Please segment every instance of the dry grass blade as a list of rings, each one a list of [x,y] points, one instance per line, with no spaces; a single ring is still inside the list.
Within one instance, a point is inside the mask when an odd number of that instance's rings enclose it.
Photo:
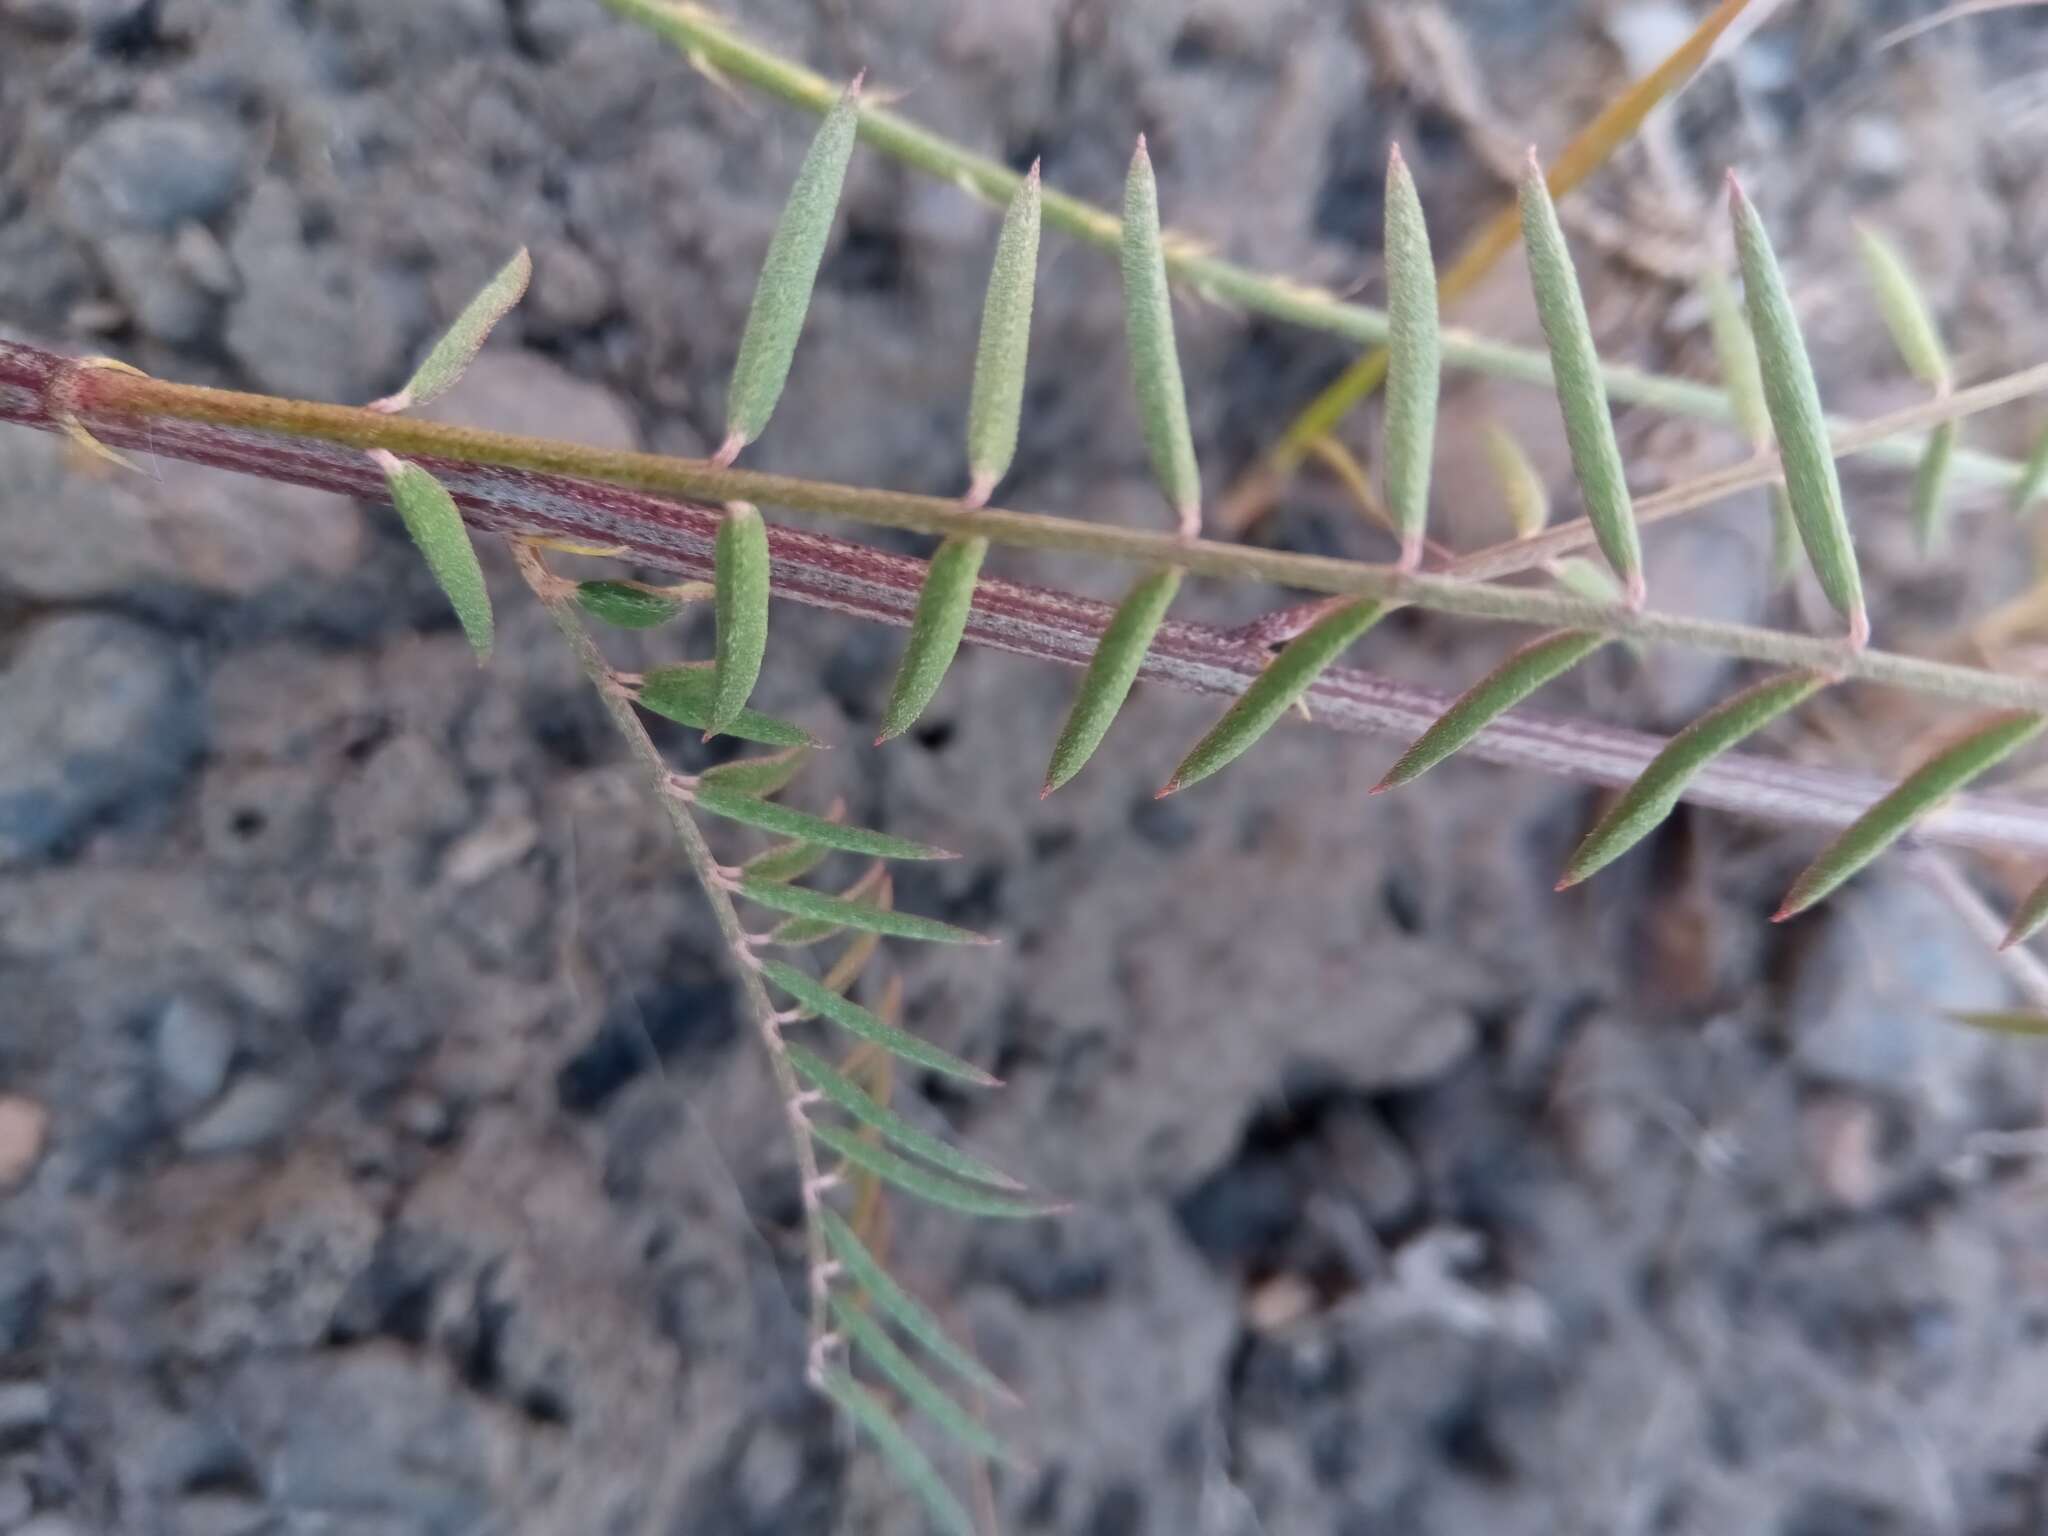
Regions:
[[[1130,364],[1147,446],[1156,477],[1176,515],[1181,536],[1192,539],[1200,533],[1201,492],[1175,335],[1160,226],[1156,181],[1142,134],[1130,163],[1125,196],[1121,262]]]
[[[391,500],[412,539],[454,611],[479,663],[489,660],[494,634],[492,607],[483,574],[461,514],[448,490],[423,468],[379,449],[368,454],[384,475]]]
[[[955,537],[944,540],[932,556],[885,712],[882,729],[874,744],[881,745],[910,729],[934,697],[956,655],[970,615],[976,582],[989,545],[985,538]]]
[[[1555,383],[1575,472],[1584,500],[1586,515],[1631,607],[1640,607],[1644,597],[1639,536],[1591,328],[1563,232],[1534,152],[1520,188],[1524,236],[1536,304],[1552,359]]]
[[[1690,724],[1665,746],[1587,835],[1570,858],[1557,887],[1560,891],[1581,882],[1636,845],[1673,811],[1689,781],[1713,759],[1793,709],[1828,685],[1829,679],[1818,673],[1794,672],[1770,677],[1735,695]]]
[[[1578,664],[1613,637],[1598,632],[1566,631],[1534,639],[1522,646],[1454,702],[1402,756],[1370,793],[1376,795],[1410,782],[1463,747],[1496,718]]]
[[[522,299],[532,276],[532,262],[528,250],[523,246],[477,295],[431,350],[407,384],[396,394],[371,403],[368,409],[394,414],[438,398],[460,380],[496,324]]]
[[[826,988],[800,970],[782,961],[761,961],[762,976],[806,1008],[852,1034],[914,1065],[979,1086],[995,1086],[997,1080],[981,1069],[885,1021],[866,1008]]]
[[[1205,778],[1228,765],[1265,735],[1328,666],[1391,609],[1387,604],[1366,600],[1338,607],[1288,644],[1185,757],[1159,793],[1163,798]]]
[[[1731,173],[1728,184],[1750,321],[1760,360],[1765,397],[1777,439],[1793,515],[1809,559],[1828,599],[1848,622],[1852,646],[1860,648],[1867,639],[1869,628],[1856,558],[1816,380],[1775,252],[1760,218]]]
[[[1414,182],[1397,145],[1390,151],[1385,212],[1385,248],[1390,326],[1384,451],[1387,501],[1401,540],[1400,563],[1405,570],[1419,565],[1425,535],[1441,376],[1440,331],[1436,278],[1425,219]]]
[[[1836,837],[1795,881],[1772,921],[1782,921],[1809,908],[1853,876],[1909,830],[1914,822],[2037,735],[2048,719],[2029,711],[1998,714],[1931,758]]]
[[[1012,199],[1003,222],[986,293],[968,414],[967,442],[970,485],[965,498],[971,506],[983,505],[1010,467],[1017,444],[1026,376],[1041,219],[1041,186],[1037,160]]]
[[[764,522],[757,508],[746,502],[729,503],[719,528],[715,549],[716,650],[706,736],[724,734],[737,720],[757,680],[765,653],[771,580],[771,564]]]
[[[861,80],[857,76],[825,117],[805,157],[766,254],[728,388],[728,435],[718,454],[721,462],[729,462],[766,428],[787,379],[835,215],[856,134]]]
[[[1153,639],[1179,589],[1183,574],[1176,568],[1165,568],[1141,577],[1124,597],[1090,660],[1052,755],[1040,798],[1047,797],[1078,773],[1096,750],[1125,701]]]

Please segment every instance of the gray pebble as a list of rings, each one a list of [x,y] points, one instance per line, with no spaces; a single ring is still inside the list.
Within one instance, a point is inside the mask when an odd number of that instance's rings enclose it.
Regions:
[[[95,242],[122,231],[168,234],[187,220],[209,220],[224,211],[240,189],[245,149],[237,126],[219,119],[139,113],[114,119],[84,139],[70,155],[58,176],[58,196],[66,217],[77,232]]]
[[[162,1107],[168,1115],[179,1119],[214,1100],[225,1084],[234,1048],[232,1023],[212,1004],[181,995],[171,1001],[158,1020],[154,1036],[154,1058]]]
[[[253,1150],[277,1139],[292,1123],[299,1109],[299,1095],[286,1083],[261,1074],[243,1077],[206,1113],[190,1125],[179,1139],[185,1151],[195,1155],[223,1155]]]
[[[52,1400],[49,1388],[40,1381],[0,1382],[0,1442],[12,1442],[38,1433],[48,1426],[52,1415]]]

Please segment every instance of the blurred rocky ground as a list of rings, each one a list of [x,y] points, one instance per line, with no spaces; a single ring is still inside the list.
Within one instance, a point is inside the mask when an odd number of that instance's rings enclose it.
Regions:
[[[1096,765],[1047,804],[1035,792],[1071,679],[1009,657],[967,655],[912,738],[868,750],[898,639],[808,611],[778,608],[763,702],[839,742],[797,793],[966,854],[900,881],[904,904],[996,932],[1000,950],[892,955],[915,1027],[1008,1079],[975,1099],[906,1082],[905,1109],[1077,1203],[1072,1216],[1015,1229],[898,1212],[894,1262],[1023,1393],[993,1499],[1007,1533],[2030,1535],[2048,1528],[2048,1283],[2038,1055],[1952,1031],[1940,1009],[2007,1001],[2009,978],[1942,902],[1894,864],[1798,925],[1762,920],[1809,841],[1684,814],[1647,850],[1569,899],[1548,887],[1596,802],[1587,789],[1455,763],[1400,797],[1366,802],[1392,746],[1289,730],[1199,793],[1150,798],[1211,707],[1140,696]],[[906,1497],[800,1388],[794,1174],[706,918],[571,664],[493,550],[501,645],[482,673],[388,511],[156,461],[123,477],[20,432],[0,434],[0,1533],[131,1536],[798,1535],[916,1530]],[[476,423],[691,454],[711,443],[754,272],[810,123],[706,78],[590,0],[0,0],[0,329],[181,377],[353,402],[381,394],[516,241],[534,249],[535,289],[445,408]],[[1380,173],[1390,137],[1408,146],[1443,251],[1500,205],[1499,146],[1555,144],[1690,25],[1675,0],[1466,0],[1436,9],[1284,0],[757,3],[740,8],[755,34],[836,75],[862,66],[916,118],[1109,202],[1136,132],[1149,133],[1171,223],[1261,267],[1377,294]],[[1702,375],[1710,364],[1688,287],[1722,166],[1740,164],[1783,239],[1834,405],[1868,413],[1911,399],[1851,267],[1850,217],[1880,222],[1919,265],[1969,378],[2040,359],[2048,41],[2039,12],[1988,17],[1879,53],[1877,35],[1929,7],[1813,0],[1708,74],[1592,192],[1583,252],[1598,325],[1615,356]],[[957,192],[863,151],[764,466],[951,495],[964,480],[959,419],[994,220]],[[1114,262],[1048,234],[1023,445],[1006,501],[1149,525],[1161,517],[1126,388]],[[1349,354],[1330,340],[1193,303],[1180,316],[1206,479],[1220,489]],[[1896,475],[1853,482],[1889,642],[1930,648],[2028,579],[2024,531],[1968,502],[1947,555],[1912,550]],[[1796,599],[1767,600],[1761,507],[1744,502],[1652,539],[1652,592],[1700,612],[1798,622]],[[1463,380],[1447,399],[1440,500],[1451,537],[1495,538],[1494,495],[1461,446],[1489,416],[1515,423],[1569,502],[1553,407],[1540,394]],[[1720,663],[1613,657],[1553,703],[1668,729],[1731,684]],[[1371,636],[1362,661],[1443,687],[1481,671],[1503,636],[1407,615]],[[1258,536],[1302,549],[1380,551],[1336,492],[1306,484]],[[1639,482],[1669,482],[1735,451],[1702,429],[1626,414]],[[1899,722],[1843,714],[1815,750],[1889,764]],[[1507,269],[1460,318],[1531,340],[1520,274]],[[703,625],[615,642],[624,663],[706,645]],[[999,556],[1004,572],[1103,590],[1115,574]],[[1243,616],[1255,595],[1206,592],[1190,608]],[[1972,428],[2010,451],[2024,418]]]

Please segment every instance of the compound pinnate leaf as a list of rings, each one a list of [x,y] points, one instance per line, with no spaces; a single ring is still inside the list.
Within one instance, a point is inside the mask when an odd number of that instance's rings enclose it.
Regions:
[[[1858,247],[1882,317],[1908,370],[1923,382],[1938,388],[1948,385],[1951,375],[1947,351],[1915,277],[1894,246],[1870,228],[1859,224],[1856,229]]]
[[[938,920],[902,913],[808,889],[743,876],[738,883],[739,892],[758,905],[796,917],[814,918],[849,928],[917,941],[989,945],[995,940]]]
[[[933,846],[863,828],[849,826],[791,808],[734,787],[700,780],[692,795],[693,803],[706,813],[788,837],[800,838],[822,847],[881,858],[909,860],[949,859],[957,856]]]
[[[768,755],[737,759],[705,770],[699,777],[700,784],[727,792],[758,796],[772,795],[788,785],[808,762],[811,749],[797,745]]]
[[[1371,793],[1377,794],[1408,783],[1466,745],[1494,719],[1582,661],[1612,637],[1595,631],[1565,631],[1538,638],[1519,648],[1459,698],[1407,750]]]
[[[1384,244],[1388,283],[1389,348],[1384,446],[1387,502],[1401,538],[1401,565],[1411,567],[1419,561],[1426,526],[1441,377],[1438,288],[1424,215],[1414,183],[1397,145],[1390,150],[1386,195]]]
[[[1557,888],[1563,890],[1584,880],[1640,842],[1675,809],[1687,784],[1707,763],[1806,701],[1830,683],[1825,675],[1802,671],[1774,675],[1735,695],[1698,718],[1672,738],[1585,837],[1571,856]]]
[[[986,293],[968,414],[967,451],[971,482],[966,498],[971,505],[981,506],[1011,466],[1017,443],[1026,375],[1041,218],[1041,184],[1037,160],[1013,196],[1002,225]]]
[[[2040,731],[2048,718],[2027,711],[2000,713],[1932,757],[1839,834],[1799,876],[1772,920],[1779,922],[1811,907],[1861,870],[1941,802],[2017,750]]]
[[[904,1060],[938,1073],[980,1086],[995,1086],[996,1080],[985,1071],[889,1023],[862,1006],[828,989],[801,971],[783,962],[770,960],[760,963],[763,977],[818,1016]]]
[[[1639,534],[1591,328],[1563,232],[1541,166],[1532,153],[1519,190],[1525,243],[1536,304],[1547,342],[1573,466],[1598,545],[1621,582],[1630,605],[1639,606],[1644,596]]]
[[[973,1388],[1007,1403],[1015,1403],[1015,1394],[970,1353],[954,1341],[928,1309],[911,1296],[877,1262],[848,1223],[828,1205],[819,1207],[818,1218],[832,1252],[853,1284],[871,1298],[876,1306],[939,1362]]]
[[[2027,941],[2048,924],[2048,879],[2043,879],[2023,899],[1999,948],[2006,949]]]
[[[1285,647],[1215,725],[1188,753],[1159,794],[1168,795],[1207,777],[1229,764],[1261,738],[1339,655],[1390,611],[1389,605],[1371,600],[1363,600],[1332,610]]]
[[[904,1398],[972,1453],[992,1460],[1008,1460],[1008,1452],[999,1439],[942,1390],[865,1309],[841,1295],[831,1297],[832,1312],[852,1349],[863,1355]]]
[[[903,1150],[963,1178],[1002,1189],[1019,1190],[1024,1186],[986,1163],[915,1127],[894,1111],[874,1098],[822,1057],[793,1041],[784,1046],[793,1069],[828,1101],[864,1125],[870,1126]]]
[[[2011,505],[2015,513],[2025,511],[2040,495],[2044,485],[2048,485],[2048,428],[2044,428],[2035,443],[2027,460],[2013,486]]]
[[[455,612],[462,629],[480,663],[489,660],[495,628],[489,594],[467,528],[450,493],[425,469],[378,448],[368,453],[386,478],[388,493],[407,530]]]
[[[955,537],[943,541],[930,561],[876,745],[898,737],[915,723],[936,693],[955,656],[971,612],[975,586],[989,543],[982,537]]]
[[[1078,773],[1097,749],[1127,698],[1153,640],[1181,585],[1182,571],[1169,567],[1141,576],[1124,597],[1089,662],[1052,755],[1041,797],[1048,796]]]
[[[787,379],[837,208],[858,125],[860,78],[856,77],[824,119],[806,154],[769,245],[746,322],[728,389],[728,437],[718,456],[727,462],[766,428]]]
[[[877,1397],[838,1366],[827,1366],[818,1382],[819,1390],[866,1434],[895,1474],[920,1499],[928,1513],[949,1536],[977,1536],[975,1522],[940,1477],[926,1456],[898,1425]]]
[[[1141,134],[1130,164],[1126,185],[1120,253],[1130,365],[1146,442],[1156,477],[1178,519],[1182,536],[1193,537],[1199,532],[1201,491],[1175,335],[1159,218],[1156,182],[1144,139]]]
[[[717,532],[714,563],[715,575],[716,640],[712,695],[706,735],[721,735],[736,721],[755,685],[765,652],[770,592],[770,561],[765,525],[757,508],[745,502],[730,503]]]
[[[1756,342],[1767,405],[1779,447],[1792,514],[1810,562],[1830,603],[1847,619],[1854,644],[1867,639],[1868,623],[1858,568],[1817,383],[1773,247],[1759,215],[1731,175],[1729,193],[1752,333]]]
[[[1945,520],[1944,495],[1958,435],[1958,423],[1945,421],[1931,430],[1916,471],[1911,500],[1913,522],[1922,550],[1931,550],[1939,544]]]
[[[371,403],[369,409],[392,414],[434,400],[458,382],[496,325],[523,297],[533,272],[529,253],[523,246],[474,298],[431,350],[407,384],[396,394]]]
[[[1005,1219],[1036,1219],[1067,1209],[1066,1203],[1010,1196],[965,1183],[930,1170],[836,1125],[814,1121],[808,1129],[816,1140],[889,1185],[928,1202],[969,1215]]]
[[[643,677],[637,700],[646,709],[684,725],[702,729],[709,727],[714,689],[714,666],[710,663],[689,663],[657,669]],[[744,708],[724,728],[722,733],[738,739],[776,747],[821,747],[819,739],[791,723]]]
[[[1547,486],[1522,444],[1514,435],[1496,423],[1489,423],[1482,438],[1483,447],[1506,506],[1514,536],[1519,539],[1530,538],[1542,530],[1550,519],[1550,502]]]
[[[595,619],[619,628],[644,629],[656,627],[676,618],[693,596],[710,595],[711,588],[705,585],[700,593],[652,588],[640,583],[615,580],[588,580],[578,584],[577,597],[580,606]]]

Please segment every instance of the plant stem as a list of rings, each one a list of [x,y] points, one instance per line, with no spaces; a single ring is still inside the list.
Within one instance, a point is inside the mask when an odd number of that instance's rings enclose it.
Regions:
[[[1790,667],[1806,667],[1976,705],[2048,710],[2048,682],[1872,650],[1852,650],[1841,641],[1595,603],[1555,592],[1402,572],[1394,567],[1200,540],[989,507],[969,508],[953,499],[832,484],[632,451],[616,451],[381,414],[367,410],[181,385],[0,342],[0,384],[34,358],[46,381],[34,408],[14,417],[30,424],[81,427],[102,441],[147,448],[166,422],[179,421],[251,429],[298,441],[277,453],[301,452],[312,442],[385,449],[407,458],[534,472],[712,502],[745,501],[806,515],[1109,559],[1140,566],[1177,565],[1193,574],[1232,581],[1258,580],[1335,595],[1362,596],[1469,617],[1552,627],[1591,628],[1647,643],[1686,647]]]
[[[553,537],[614,549],[625,559],[686,577],[703,578],[712,568],[718,510],[561,476],[430,457],[421,461],[448,488],[472,525],[485,532]],[[361,453],[316,439],[287,440],[265,431],[160,418],[95,418],[94,429],[119,446],[375,501],[385,498],[383,476]],[[770,528],[774,591],[785,599],[899,627],[908,625],[925,581],[926,563],[795,528]],[[1731,752],[1710,763],[1688,786],[1691,803],[1767,820],[1839,828],[1862,814],[1890,785],[1867,776]],[[1666,743],[1660,738],[1594,723],[1511,711],[1464,750],[1477,759],[1616,787],[1630,782]],[[964,637],[982,646],[1080,668],[1091,658],[1113,611],[1109,605],[983,575]],[[1306,698],[1318,726],[1412,740],[1450,704],[1449,695],[1340,666],[1323,674]],[[1262,671],[1269,653],[1242,633],[1191,622],[1163,625],[1140,673],[1142,679],[1208,695],[1234,697]],[[2048,856],[2048,810],[2007,796],[1963,795],[1915,829],[1924,842]],[[74,363],[54,353],[0,342],[0,419],[54,432],[63,430],[52,403]]]
[[[669,789],[670,769],[580,618],[574,595],[575,584],[552,576],[531,544],[516,537],[509,541],[520,574],[560,631],[670,824],[688,866],[714,916],[747,1012],[765,1050],[786,1120],[802,1190],[808,1300],[807,1344],[814,1347],[829,1325],[821,1280],[830,1257],[816,1212],[819,1199],[818,1162],[799,1100],[801,1088],[780,1035],[774,1008],[748,944],[747,933],[726,887],[719,880],[717,863],[687,807]]]
[[[718,78],[741,81],[793,105],[822,114],[838,100],[842,87],[744,38],[708,11],[685,0],[603,0],[610,8],[673,42],[696,67]],[[1208,254],[1197,242],[1168,233],[1165,259],[1170,275],[1205,298],[1371,346],[1385,342],[1389,328],[1385,312],[1339,299],[1320,287],[1260,274]],[[884,153],[998,207],[1006,207],[1022,177],[999,162],[961,147],[885,108],[863,104],[859,137]],[[1609,363],[1601,371],[1611,400],[1732,424],[1733,410],[1720,388]],[[1460,328],[1445,328],[1440,336],[1443,363],[1550,389],[1552,372],[1546,353],[1492,340]],[[1105,249],[1117,248],[1121,225],[1110,212],[1045,185],[1041,193],[1044,222]],[[1951,472],[1970,480],[2005,486],[2015,481],[2020,467],[2009,459],[1975,450],[1957,450]],[[1909,467],[1919,461],[1924,443],[1918,438],[1876,444],[1871,454],[1886,464]],[[1845,429],[1854,423],[1832,421],[1831,428]]]

